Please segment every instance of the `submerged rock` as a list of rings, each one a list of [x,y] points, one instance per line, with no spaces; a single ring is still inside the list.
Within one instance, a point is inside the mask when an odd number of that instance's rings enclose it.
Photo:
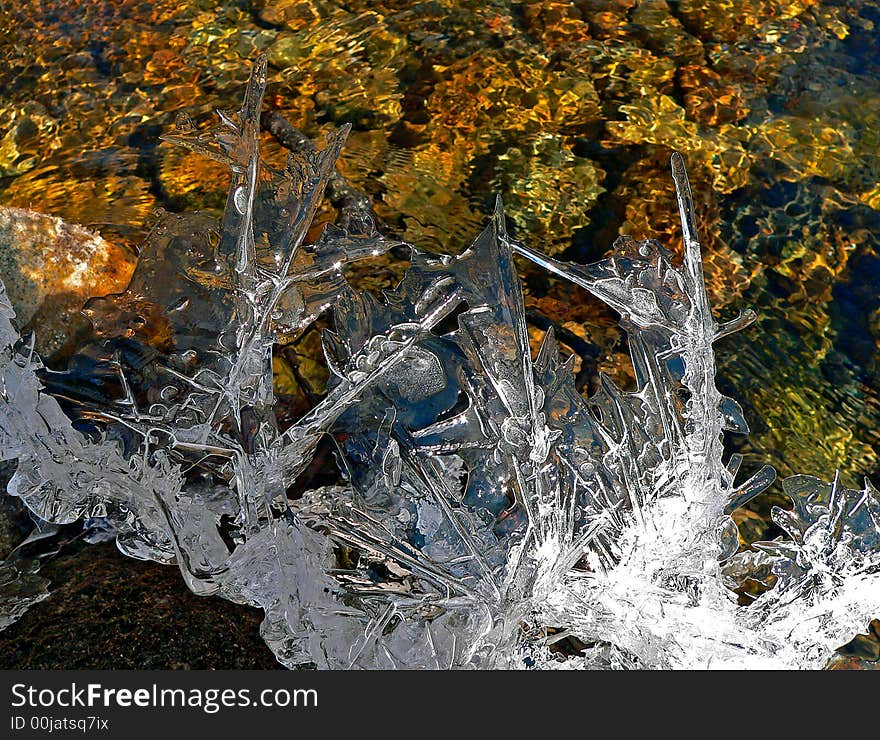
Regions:
[[[4,669],[259,669],[281,668],[259,636],[260,612],[252,608],[226,603],[219,609],[216,600],[193,597],[175,571],[156,564],[124,558],[111,542],[98,545],[70,545],[40,571],[52,581],[52,597],[32,607],[15,623],[0,632],[0,650],[4,657]]]
[[[127,284],[134,267],[135,258],[131,253],[80,226],[68,223],[59,218],[19,208],[0,207],[0,267],[9,297],[21,326],[26,330],[38,325],[35,349],[43,357],[49,358],[89,325],[80,312],[86,300],[93,295],[122,290]]]

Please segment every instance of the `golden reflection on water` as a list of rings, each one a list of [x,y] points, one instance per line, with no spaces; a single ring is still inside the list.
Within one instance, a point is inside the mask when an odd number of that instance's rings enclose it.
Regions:
[[[864,281],[880,275],[880,77],[875,25],[880,13],[860,0],[824,3],[819,0],[610,0],[540,1],[265,0],[222,4],[200,0],[44,0],[0,7],[0,151],[0,204],[37,209],[98,230],[110,241],[134,249],[152,209],[219,209],[225,200],[226,176],[216,164],[157,142],[181,108],[203,122],[215,107],[234,107],[255,52],[268,50],[273,78],[267,103],[311,135],[348,121],[355,125],[341,167],[353,184],[373,197],[379,217],[398,235],[424,247],[459,252],[484,221],[494,193],[503,193],[514,232],[541,249],[584,261],[602,256],[618,233],[657,237],[677,249],[678,231],[667,163],[672,148],[686,153],[697,193],[711,298],[722,315],[743,304],[758,308],[759,325],[719,346],[724,383],[744,402],[754,430],[746,454],[769,459],[785,473],[799,470],[828,476],[839,465],[851,482],[859,471],[877,473],[880,304]],[[528,306],[596,349],[595,367],[624,378],[629,371],[612,317],[569,287],[530,272]],[[318,374],[311,357],[289,357],[276,363],[278,384],[292,384],[292,362]],[[391,282],[403,266],[387,262],[371,279]],[[94,274],[96,294],[108,290]]]

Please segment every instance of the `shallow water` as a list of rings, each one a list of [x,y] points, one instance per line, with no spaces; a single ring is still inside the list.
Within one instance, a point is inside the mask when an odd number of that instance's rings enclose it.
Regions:
[[[343,157],[344,174],[371,197],[387,230],[425,248],[459,251],[485,220],[494,192],[503,194],[514,233],[543,250],[586,262],[603,255],[619,232],[656,237],[676,249],[678,234],[667,158],[674,148],[686,154],[697,194],[711,294],[719,315],[749,304],[759,312],[758,325],[719,344],[723,391],[740,399],[753,429],[749,443],[733,440],[753,463],[770,462],[784,475],[797,471],[829,477],[836,466],[853,485],[862,473],[878,478],[880,423],[880,83],[879,6],[856,0],[673,2],[658,0],[352,2],[287,1],[217,2],[108,0],[0,5],[0,154],[0,204],[28,207],[89,226],[133,253],[152,209],[220,208],[225,198],[226,177],[219,166],[157,141],[181,108],[202,123],[215,107],[235,107],[255,52],[267,49],[272,65],[269,105],[311,136],[347,121],[355,125]],[[529,305],[535,315],[562,328],[567,346],[580,352],[585,386],[602,370],[625,378],[628,366],[613,316],[586,296],[542,276],[528,275]],[[363,279],[380,288],[402,272],[392,260]],[[755,504],[754,537],[764,528],[761,501]],[[96,277],[95,294],[111,290]]]

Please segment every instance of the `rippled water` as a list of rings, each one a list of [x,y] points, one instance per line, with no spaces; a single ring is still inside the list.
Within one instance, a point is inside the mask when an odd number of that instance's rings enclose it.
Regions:
[[[686,153],[699,201],[711,294],[720,314],[748,304],[759,313],[759,324],[719,345],[723,391],[740,398],[753,429],[746,460],[772,463],[785,475],[795,471],[829,476],[836,466],[853,485],[865,473],[878,477],[880,303],[880,7],[874,2],[593,0],[571,2],[258,0],[223,4],[187,0],[47,0],[0,4],[0,204],[32,208],[92,227],[118,248],[117,272],[131,262],[151,210],[218,209],[225,199],[226,178],[219,166],[157,141],[183,108],[199,123],[216,107],[234,107],[256,50],[268,49],[273,70],[269,105],[311,136],[347,121],[355,125],[344,155],[344,175],[372,198],[387,230],[427,248],[459,251],[484,221],[493,193],[502,192],[517,235],[546,251],[585,261],[603,255],[619,232],[656,237],[678,247],[668,161],[672,148]],[[623,377],[629,371],[612,315],[553,280],[529,274],[529,304],[538,324],[554,321],[568,347],[581,354],[582,379],[588,387],[600,369]],[[392,282],[402,266],[390,261],[363,279],[379,288]],[[30,255],[5,242],[0,258],[25,273]],[[96,295],[118,289],[102,271],[89,276]],[[297,383],[281,362],[278,383]],[[766,501],[756,504],[755,533],[764,526],[759,514]]]

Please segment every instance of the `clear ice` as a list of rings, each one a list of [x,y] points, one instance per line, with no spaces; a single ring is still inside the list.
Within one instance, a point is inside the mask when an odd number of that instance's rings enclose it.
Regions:
[[[609,258],[585,266],[553,260],[508,235],[500,199],[486,228],[459,257],[411,251],[411,266],[398,286],[380,296],[357,290],[345,280],[346,264],[402,245],[379,234],[368,209],[354,205],[312,245],[304,239],[334,171],[348,129],[330,134],[323,149],[300,145],[281,170],[260,161],[259,136],[267,60],[256,62],[241,109],[203,133],[183,114],[169,140],[229,165],[232,183],[222,220],[203,213],[159,215],[126,292],[88,301],[94,332],[62,372],[45,369],[29,338],[19,336],[5,291],[0,294],[0,459],[18,461],[8,489],[45,523],[98,521],[127,556],[177,564],[191,591],[263,608],[262,636],[283,665],[325,668],[818,668],[880,613],[880,495],[868,481],[860,492],[804,475],[781,482],[795,509],[772,512],[784,536],[742,551],[731,513],[775,482],[770,466],[739,482],[740,455],[724,456],[723,432],[749,433],[741,407],[716,389],[713,342],[754,319],[749,311],[720,326],[713,317],[705,289],[690,187],[681,155],[671,157],[683,233],[685,258],[679,267],[660,243],[620,237]],[[621,317],[636,376],[635,390],[621,390],[606,376],[588,399],[576,390],[571,359],[561,358],[551,329],[532,358],[516,253],[609,304]],[[326,396],[295,424],[278,422],[271,359],[277,332],[301,332],[324,313],[333,319],[322,340],[330,379]],[[0,567],[0,628],[48,593],[32,561],[10,559]],[[325,436],[334,441],[343,472],[341,484],[287,496]],[[748,605],[739,606],[733,589],[752,578],[766,589]],[[571,656],[552,648],[567,637],[581,645]]]

